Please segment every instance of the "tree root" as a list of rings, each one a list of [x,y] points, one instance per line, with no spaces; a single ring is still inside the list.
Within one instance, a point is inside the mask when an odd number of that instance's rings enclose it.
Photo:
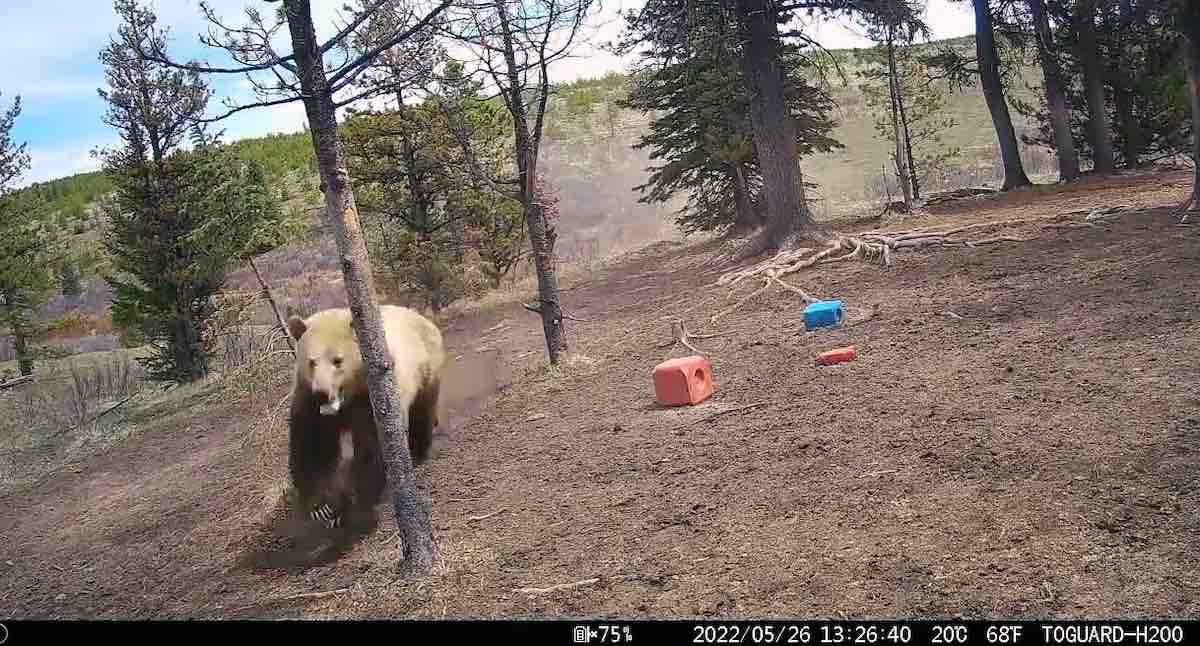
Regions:
[[[710,335],[691,335],[688,331],[685,322],[681,319],[673,319],[671,326],[673,340],[660,346],[659,349],[663,349],[671,347],[677,344],[682,344],[696,354],[700,355],[705,354],[691,343],[691,339],[703,339],[714,338],[721,335],[714,334]]]
[[[746,268],[726,272],[718,278],[715,285],[730,288],[730,299],[737,285],[746,279],[759,278],[763,280],[763,285],[730,307],[715,314],[710,321],[715,324],[718,319],[738,309],[748,301],[764,293],[774,284],[798,295],[807,303],[817,301],[804,290],[784,282],[780,278],[819,264],[856,260],[886,266],[892,266],[895,252],[904,249],[920,249],[931,246],[948,247],[964,246],[971,248],[1006,242],[1026,242],[1034,238],[1003,235],[971,239],[962,235],[970,233],[975,235],[996,232],[1017,226],[1043,224],[1043,228],[1052,227],[1054,222],[1072,218],[1064,213],[1046,218],[1024,218],[962,225],[948,228],[944,226],[902,231],[868,231],[852,236],[840,236],[831,238],[820,247],[803,247],[781,251],[770,258]],[[1093,226],[1089,221],[1082,226]]]

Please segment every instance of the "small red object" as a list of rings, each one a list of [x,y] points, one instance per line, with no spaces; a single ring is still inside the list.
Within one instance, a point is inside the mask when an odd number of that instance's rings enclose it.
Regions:
[[[666,406],[694,405],[708,399],[714,392],[711,363],[706,358],[699,356],[690,356],[668,360],[654,367],[653,376],[657,403]]]
[[[852,361],[856,359],[857,355],[855,346],[849,346],[824,352],[818,355],[816,359],[817,364],[822,365],[830,365],[838,363]]]

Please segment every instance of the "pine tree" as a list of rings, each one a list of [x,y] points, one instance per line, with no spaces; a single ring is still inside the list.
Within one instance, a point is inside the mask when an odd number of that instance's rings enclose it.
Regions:
[[[1171,3],[1119,3],[1080,3],[1063,0],[1045,0],[1046,26],[1036,31],[1039,50],[1045,40],[1059,69],[1063,98],[1063,119],[1072,145],[1080,160],[1092,162],[1094,172],[1112,172],[1118,166],[1135,167],[1144,160],[1182,152],[1188,145],[1180,136],[1189,121],[1187,77],[1182,38],[1172,19],[1179,14],[1171,9]],[[1046,100],[1035,104],[1013,102],[1016,111],[1040,123],[1039,131],[1025,139],[1030,143],[1061,148],[1060,127],[1055,125],[1056,112],[1047,90]],[[1038,11],[1031,11],[1033,26],[1018,22],[1006,31],[1012,35],[1031,31],[1038,23]],[[1074,13],[1082,8],[1096,11],[1089,30]],[[1085,64],[1084,52],[1099,61]],[[1087,81],[1092,78],[1100,78],[1099,89]],[[1098,136],[1104,144],[1098,152],[1095,144]],[[1081,43],[1081,32],[1087,35]]]
[[[943,143],[942,135],[958,123],[945,109],[945,92],[939,84],[930,80],[932,71],[921,62],[911,46],[900,46],[895,40],[890,45],[886,41],[865,54],[867,66],[860,74],[866,81],[862,87],[866,103],[875,115],[875,126],[878,137],[893,143],[893,162],[908,208],[920,200],[923,188],[940,173],[947,169],[948,162],[958,155],[960,149]]]
[[[641,47],[642,69],[632,77],[629,94],[621,103],[625,107],[654,115],[649,130],[634,147],[651,149],[651,158],[663,162],[652,170],[647,182],[636,187],[642,203],[665,203],[684,191],[689,199],[677,214],[677,222],[687,231],[727,230],[737,234],[764,226],[762,178],[750,115],[751,97],[740,63],[731,15],[712,4],[693,10],[686,35],[681,38],[644,14],[627,15],[627,32],[617,51],[624,54]],[[833,100],[819,88],[808,83],[804,73],[811,71],[807,60],[791,47],[785,49],[787,103],[795,130],[798,155],[841,147],[831,136]]]
[[[109,87],[99,93],[110,105],[104,119],[117,130],[124,146],[102,152],[104,167],[116,190],[101,203],[108,225],[103,246],[112,258],[113,272],[107,279],[114,292],[111,318],[128,342],[152,344],[156,353],[140,359],[152,378],[176,382],[190,382],[207,375],[211,340],[207,333],[216,314],[212,297],[222,288],[230,260],[245,255],[253,245],[267,244],[262,236],[274,234],[273,227],[262,227],[263,221],[277,218],[261,167],[243,162],[196,126],[195,119],[205,111],[210,91],[195,72],[170,69],[138,56],[150,48],[165,50],[165,33],[156,28],[156,17],[130,0],[116,0],[115,7],[123,21],[110,45],[101,52]],[[192,150],[181,147],[190,133]]]

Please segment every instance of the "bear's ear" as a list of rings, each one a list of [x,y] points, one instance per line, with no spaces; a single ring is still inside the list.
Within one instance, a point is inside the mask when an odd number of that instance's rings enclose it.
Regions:
[[[307,329],[307,326],[304,320],[298,316],[293,314],[287,320],[288,329],[293,338],[298,341]]]

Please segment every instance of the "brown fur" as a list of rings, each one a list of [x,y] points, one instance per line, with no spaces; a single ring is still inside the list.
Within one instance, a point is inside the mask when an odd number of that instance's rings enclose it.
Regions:
[[[338,514],[353,513],[369,510],[380,501],[387,484],[379,435],[367,392],[355,397],[335,416],[323,416],[317,411],[321,402],[308,390],[298,385],[294,390],[290,421],[290,439],[289,466],[292,481],[298,495],[301,510],[305,512],[326,503]],[[437,406],[440,383],[435,376],[415,397],[409,410],[407,435],[414,466],[424,463],[428,459],[434,430],[439,424]],[[348,471],[337,469],[340,455],[339,429],[349,427],[353,433],[354,457]]]

